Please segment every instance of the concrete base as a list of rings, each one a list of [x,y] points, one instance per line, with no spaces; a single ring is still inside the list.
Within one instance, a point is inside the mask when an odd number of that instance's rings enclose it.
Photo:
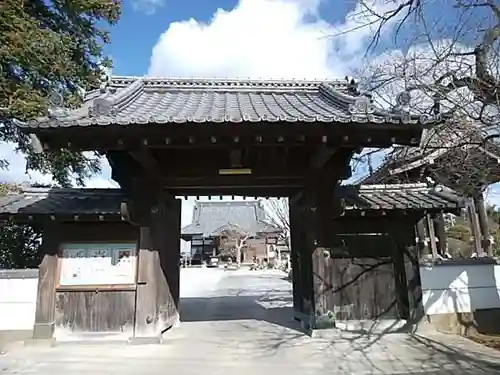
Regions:
[[[294,320],[298,321],[300,323],[302,330],[304,330],[307,334],[311,334],[313,329],[314,329],[314,324],[312,317],[296,310],[294,310]]]
[[[19,341],[23,341],[25,340],[33,337],[33,330],[0,330],[0,347],[2,343],[6,343]]]
[[[27,346],[34,347],[32,346],[39,347],[52,347],[56,345],[56,341],[55,338],[43,339],[39,339],[29,338],[31,339],[27,339],[24,341],[24,345]]]
[[[162,342],[162,338],[160,337],[136,337],[134,338],[130,338],[128,341],[129,344],[136,345],[142,345],[161,344]]]
[[[0,330],[0,352],[14,345],[21,344],[21,345],[27,340],[31,340],[33,336],[33,330]]]
[[[53,323],[36,323],[34,326],[33,332],[33,336],[32,337],[36,339],[48,339],[53,337],[54,336],[55,326]]]

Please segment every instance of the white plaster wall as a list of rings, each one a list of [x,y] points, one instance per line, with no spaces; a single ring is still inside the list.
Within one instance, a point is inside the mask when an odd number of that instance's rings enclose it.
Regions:
[[[500,308],[500,265],[489,264],[463,265],[448,265],[421,266],[420,271],[421,275],[424,311],[428,315],[454,313],[463,313],[470,312],[481,309]]]
[[[0,278],[0,331],[5,330],[32,330],[34,325],[36,308],[37,291],[38,283],[38,278]]]

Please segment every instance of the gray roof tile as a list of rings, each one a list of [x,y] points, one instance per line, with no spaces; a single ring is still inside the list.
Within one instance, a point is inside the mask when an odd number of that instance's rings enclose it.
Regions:
[[[347,81],[277,81],[194,79],[180,79],[141,77],[114,77],[104,91],[95,90],[87,93],[82,107],[73,110],[59,108],[52,109],[50,116],[18,124],[22,128],[41,128],[104,125],[117,124],[121,125],[154,123],[253,122],[370,122],[379,123],[388,122],[399,123],[403,121],[401,115],[372,107],[367,96],[349,96]],[[407,121],[416,124],[422,117],[412,116]]]
[[[337,194],[345,199],[346,207],[347,210],[434,210],[453,211],[463,207],[464,203],[463,199],[451,190],[440,186],[434,188],[422,183],[415,184],[404,184],[341,186]]]
[[[0,198],[0,215],[120,215],[120,203],[124,200],[124,196],[120,189],[55,189],[33,188],[24,190],[22,193],[10,195]],[[387,185],[341,186],[337,192],[338,196],[343,197],[348,210],[396,210],[400,209],[413,210],[420,209],[452,211],[463,207],[463,200],[448,188],[431,188],[424,184]],[[275,231],[275,227],[270,224],[263,206],[257,201],[247,201],[215,202],[197,202],[193,214],[193,223],[182,229],[184,234],[201,234],[214,232],[225,225],[236,225],[253,232]]]
[[[60,215],[83,215],[87,214],[106,215],[120,215],[120,204],[123,199],[123,195],[119,189],[65,189],[31,188],[24,190],[22,194],[9,195],[0,198],[0,214],[49,215],[47,214]]]
[[[275,232],[280,230],[273,226],[268,219],[266,212],[262,204],[258,201],[232,201],[230,202],[196,202],[193,212],[193,217],[192,224],[182,228],[182,233],[187,235],[192,234],[200,234],[206,236],[216,233],[226,227],[237,226],[248,232],[256,233]]]

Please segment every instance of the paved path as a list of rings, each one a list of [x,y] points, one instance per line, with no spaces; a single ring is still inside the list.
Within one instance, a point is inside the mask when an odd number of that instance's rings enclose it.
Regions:
[[[36,347],[17,348],[0,357],[0,374],[27,374],[48,375],[95,374],[145,375],[168,374],[180,375],[189,374],[218,375],[223,374],[321,375],[360,374],[454,374],[500,374],[500,357],[498,353],[462,338],[450,335],[412,336],[404,334],[370,335],[343,334],[335,339],[313,339],[301,333],[291,317],[291,286],[280,274],[261,271],[245,271],[202,270],[190,273],[189,277],[197,277],[196,288],[184,288],[182,304],[182,326],[170,331],[163,345],[141,345],[111,344],[101,345],[62,344],[52,348]]]

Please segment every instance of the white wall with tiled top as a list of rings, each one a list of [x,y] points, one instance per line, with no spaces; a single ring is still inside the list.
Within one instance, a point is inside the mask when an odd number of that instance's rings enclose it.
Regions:
[[[484,264],[479,261],[474,265],[472,260],[468,262],[458,261],[454,264],[450,260],[448,264],[442,265],[435,265],[421,266],[420,270],[422,286],[422,290],[424,310],[427,315],[455,313],[466,313],[483,309],[500,308],[500,265],[494,264]]]
[[[36,309],[37,292],[38,284],[38,270],[0,270],[0,331],[32,330],[34,325]]]

